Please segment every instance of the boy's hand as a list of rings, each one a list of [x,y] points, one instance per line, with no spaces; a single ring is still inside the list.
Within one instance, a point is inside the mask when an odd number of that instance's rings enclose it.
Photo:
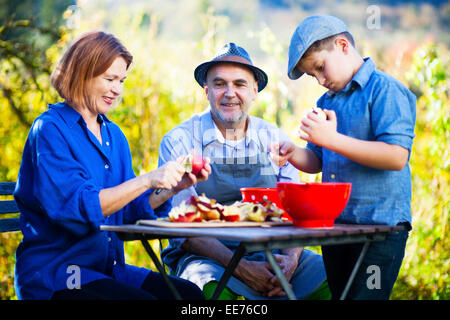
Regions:
[[[325,119],[318,114],[312,111],[307,114],[305,118],[302,119],[300,129],[304,132],[300,132],[299,137],[304,140],[314,143],[316,145],[323,147],[327,147],[327,145],[331,144],[337,132],[337,120],[335,112],[332,110],[323,109],[323,110],[327,116],[327,119]]]
[[[277,165],[281,167],[285,165],[290,159],[295,149],[295,145],[292,142],[288,141],[284,141],[282,142],[278,142],[272,143],[269,147],[270,155],[272,159]]]

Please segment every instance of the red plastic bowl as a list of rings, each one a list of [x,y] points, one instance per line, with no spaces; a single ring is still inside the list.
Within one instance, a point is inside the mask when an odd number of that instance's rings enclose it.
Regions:
[[[277,185],[278,194],[283,207],[292,218],[294,226],[301,227],[310,228],[333,227],[335,220],[343,210],[347,204],[351,191],[351,183],[300,183],[278,182]]]
[[[283,216],[282,215],[283,220],[287,220],[292,221],[292,219],[287,213],[284,209],[279,198],[277,188],[240,188],[242,196],[244,202],[258,203],[267,200],[273,202],[276,206],[284,211]]]

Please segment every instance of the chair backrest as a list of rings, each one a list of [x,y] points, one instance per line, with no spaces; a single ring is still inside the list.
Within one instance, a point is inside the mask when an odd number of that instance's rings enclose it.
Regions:
[[[20,230],[19,217],[8,218],[4,218],[4,214],[10,214],[8,215],[14,214],[18,215],[20,213],[19,209],[15,200],[0,200],[0,232],[18,231]],[[12,195],[14,191],[16,183],[14,182],[0,182],[0,195]]]

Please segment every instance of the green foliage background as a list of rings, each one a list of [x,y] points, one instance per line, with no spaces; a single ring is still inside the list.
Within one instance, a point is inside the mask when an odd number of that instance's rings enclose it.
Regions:
[[[121,103],[107,115],[121,127],[129,141],[133,155],[133,165],[137,175],[156,168],[159,142],[167,131],[206,107],[207,103],[202,90],[193,80],[193,71],[196,65],[211,58],[216,50],[225,42],[234,41],[248,48],[255,63],[269,74],[269,86],[260,94],[250,112],[278,125],[299,145],[305,144],[295,136],[295,129],[305,111],[309,109],[324,91],[314,80],[304,77],[297,81],[289,81],[285,73],[289,37],[300,20],[312,12],[295,8],[286,16],[275,10],[270,11],[272,25],[254,17],[256,11],[261,12],[258,1],[248,1],[232,6],[219,1],[154,1],[149,2],[133,1],[125,6],[123,1],[114,1],[114,8],[108,7],[108,1],[79,1],[77,8],[69,8],[61,14],[62,18],[46,24],[20,17],[12,19],[0,19],[0,170],[0,181],[16,181],[23,148],[31,122],[46,109],[46,104],[60,101],[49,81],[49,74],[68,44],[82,32],[93,29],[103,29],[113,33],[121,39],[134,56],[134,62],[128,74]],[[426,12],[416,30],[392,32],[391,23],[372,33],[356,28],[357,48],[363,56],[371,56],[379,68],[398,78],[418,96],[416,136],[410,162],[413,176],[413,228],[408,243],[405,258],[391,299],[449,299],[450,244],[447,239],[449,220],[450,141],[449,52],[447,40],[439,37],[429,37],[424,30],[436,28],[439,35],[439,25],[429,25],[436,15],[445,23],[449,21],[450,4],[435,8],[424,5],[420,7],[382,7],[384,14],[398,24],[407,23],[412,11]],[[16,299],[13,285],[14,273],[14,252],[21,238],[21,233],[0,233],[0,299]],[[342,6],[336,7],[329,1],[318,1],[329,10],[321,13],[347,14],[346,19],[355,23],[365,8],[351,1],[343,1]],[[125,243],[127,263],[153,268],[139,242]],[[303,180],[313,181],[320,179],[318,175],[300,174]],[[52,1],[41,1],[43,12],[48,12]],[[27,35],[24,40],[14,36],[14,32]],[[159,251],[159,244],[155,242],[154,247]],[[344,10],[351,5],[353,10]]]

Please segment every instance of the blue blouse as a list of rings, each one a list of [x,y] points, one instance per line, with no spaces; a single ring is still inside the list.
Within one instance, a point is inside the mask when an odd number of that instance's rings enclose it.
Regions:
[[[394,78],[376,69],[375,63],[370,58],[366,58],[364,63],[357,73],[344,89],[338,92],[327,91],[318,101],[318,107],[335,111],[337,118],[337,132],[358,139],[369,141],[381,141],[389,144],[401,146],[411,152],[413,141],[416,116],[416,97],[402,84]],[[411,172],[408,162],[401,171],[380,170],[361,165],[325,148],[318,147],[311,142],[306,145],[322,160],[322,181],[327,182],[352,182],[352,188],[349,202],[336,221],[340,223],[375,224],[395,225],[401,223],[411,223]]]
[[[120,128],[102,115],[97,116],[101,125],[102,145],[88,129],[84,120],[76,110],[64,103],[49,105],[49,110],[38,117],[32,125],[24,150],[16,188],[14,195],[21,212],[20,220],[23,239],[16,252],[15,286],[18,299],[50,299],[55,291],[72,288],[102,278],[113,278],[139,288],[150,271],[144,268],[140,268],[125,264],[123,243],[113,232],[103,232],[98,229],[101,224],[116,225],[134,222],[139,219],[152,219],[167,215],[171,208],[171,201],[167,201],[154,211],[148,203],[149,196],[153,190],[149,190],[109,217],[103,217],[98,194],[102,189],[116,186],[135,177],[132,167],[131,155],[128,143]]]

